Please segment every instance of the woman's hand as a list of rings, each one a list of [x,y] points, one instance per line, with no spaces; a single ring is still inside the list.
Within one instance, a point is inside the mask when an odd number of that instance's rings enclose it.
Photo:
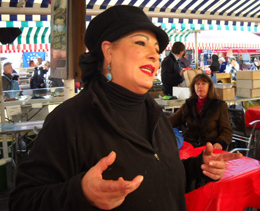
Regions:
[[[116,158],[116,152],[111,152],[108,156],[103,158],[93,167],[86,173],[82,179],[81,184],[83,192],[88,202],[93,206],[103,210],[109,210],[117,207],[122,204],[128,194],[136,190],[140,185],[143,180],[143,176],[137,176],[131,181],[125,181],[121,176],[117,181],[109,180],[103,180],[102,175],[103,171],[107,169],[109,165],[113,164]]]
[[[221,144],[217,143],[216,142],[213,146],[214,149],[217,149],[222,150],[223,149]]]
[[[226,166],[226,162],[230,160],[241,158],[243,155],[240,153],[234,153],[218,154],[214,154],[213,152],[213,148],[212,144],[208,142],[206,145],[206,148],[203,153],[203,160],[204,164],[201,165],[202,171],[203,169],[203,174],[209,177],[214,180],[216,180],[221,179],[224,173]]]

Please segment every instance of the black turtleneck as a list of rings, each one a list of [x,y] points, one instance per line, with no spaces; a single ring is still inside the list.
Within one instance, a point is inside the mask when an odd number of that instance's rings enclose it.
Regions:
[[[106,95],[110,102],[112,107],[118,115],[120,115],[138,135],[142,137],[150,142],[150,139],[151,135],[149,129],[149,123],[148,118],[145,101],[147,94],[141,95],[132,92],[123,87],[112,82],[107,82],[105,78],[101,82],[101,84],[103,88]]]

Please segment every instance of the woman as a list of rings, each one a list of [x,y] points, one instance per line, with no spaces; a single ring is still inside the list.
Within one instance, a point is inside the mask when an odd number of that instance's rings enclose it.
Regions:
[[[10,210],[118,210],[128,211],[155,210],[185,210],[185,168],[189,170],[191,177],[209,176],[213,179],[219,179],[223,174],[227,160],[243,156],[238,154],[216,155],[212,153],[213,148],[210,144],[201,156],[184,161],[184,166],[180,160],[176,142],[170,123],[152,97],[147,93],[153,84],[153,79],[159,66],[159,54],[164,50],[168,43],[168,36],[163,30],[153,25],[143,11],[138,8],[130,6],[114,6],[92,19],[86,31],[85,41],[89,52],[82,55],[80,59],[80,64],[82,71],[82,79],[86,87],[75,97],[64,102],[49,114],[37,138],[29,160],[21,164],[17,176],[17,186],[10,198]]]
[[[184,68],[190,67],[190,62],[187,60],[188,56],[186,53],[187,52],[184,52],[180,60],[180,65],[183,69]]]
[[[191,97],[188,99],[186,101],[177,112],[169,117],[169,119],[173,127],[177,127],[184,124],[187,129],[184,134],[184,140],[191,143],[195,147],[206,145],[207,142],[211,142],[214,148],[219,149],[224,149],[231,143],[232,139],[232,130],[230,124],[228,112],[227,105],[224,101],[217,99],[213,82],[206,74],[197,74],[194,78],[190,86]]]

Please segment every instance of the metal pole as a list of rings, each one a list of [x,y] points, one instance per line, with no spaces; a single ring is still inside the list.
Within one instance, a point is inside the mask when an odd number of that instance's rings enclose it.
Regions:
[[[197,40],[197,33],[199,32],[195,32],[195,66],[197,70],[198,68],[198,53]]]
[[[5,107],[4,102],[3,91],[2,74],[2,68],[0,64],[0,76],[1,74],[0,81],[0,93],[1,109],[1,124],[5,124]],[[5,134],[3,134],[2,137],[3,156],[5,158],[9,157],[8,156],[8,150],[7,139],[7,135]],[[0,56],[0,62],[1,60],[1,54]]]

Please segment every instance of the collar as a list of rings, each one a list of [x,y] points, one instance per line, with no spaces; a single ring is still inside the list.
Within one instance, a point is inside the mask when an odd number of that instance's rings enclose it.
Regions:
[[[174,59],[179,60],[179,57],[173,53],[171,51],[171,54],[176,58]]]

